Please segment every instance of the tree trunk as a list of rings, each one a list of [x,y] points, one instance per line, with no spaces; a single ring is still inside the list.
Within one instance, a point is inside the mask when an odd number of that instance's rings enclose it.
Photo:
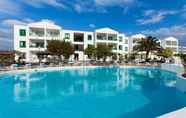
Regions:
[[[62,61],[61,55],[58,55],[59,60],[58,63],[60,64]]]
[[[145,56],[146,59],[144,60],[148,61],[149,53],[151,52],[147,51],[146,54],[146,58]]]
[[[106,62],[106,57],[103,57],[103,62]]]

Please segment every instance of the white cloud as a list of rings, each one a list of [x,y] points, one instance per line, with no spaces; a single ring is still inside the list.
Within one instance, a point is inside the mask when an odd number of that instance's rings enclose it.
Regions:
[[[181,10],[180,13],[182,17],[182,18],[186,19],[186,3]]]
[[[74,3],[75,2],[68,2],[68,4],[73,6],[73,9],[78,13],[85,13],[90,12],[103,13],[107,13],[107,11],[104,7],[96,6],[95,2],[90,0],[85,1],[83,0],[78,0]]]
[[[118,7],[123,8],[123,11],[127,12],[130,6],[132,6],[134,2],[138,1],[136,0],[78,0],[74,1],[64,1],[64,5],[65,3],[67,7],[68,5],[68,8],[74,8],[72,9],[79,13],[91,12],[102,13],[108,13],[108,12],[107,8],[110,7]]]
[[[19,5],[14,2],[10,0],[0,0],[0,13],[11,15],[15,15],[19,13],[21,10],[21,9],[20,5]]]
[[[13,42],[12,37],[13,37],[12,34],[12,30],[9,28],[0,28],[0,50],[7,50],[12,49]]]
[[[137,23],[141,24],[139,25],[154,24],[160,22],[166,17],[170,15],[174,15],[178,13],[178,11],[164,10],[157,11],[153,10],[146,10],[144,13],[144,18],[141,19],[137,19]]]
[[[46,5],[52,6],[53,7],[66,8],[66,6],[58,0],[22,0],[23,2],[34,7],[39,8],[44,7]]]
[[[12,26],[16,24],[19,25],[23,25],[27,23],[33,22],[34,20],[27,18],[26,18],[22,20],[12,19],[6,19],[1,21],[0,24],[0,50],[5,50],[12,49],[13,47],[13,28]]]
[[[95,0],[96,5],[100,6],[104,6],[108,7],[113,6],[124,6],[125,5],[134,3],[135,0]]]
[[[169,27],[166,27],[160,28],[156,30],[146,30],[141,32],[147,35],[150,35],[155,36],[161,38],[170,37],[168,36],[173,36],[179,39],[180,41],[181,42],[185,42],[184,44],[181,43],[181,45],[186,45],[186,28],[186,24],[182,24],[184,25],[177,25]]]
[[[20,25],[24,25],[31,22],[34,22],[34,20],[27,18],[26,18],[22,20],[12,19],[6,19],[1,22],[1,25],[7,26]]]
[[[95,28],[97,26],[94,24],[89,24],[90,29],[91,28]]]
[[[17,24],[20,25],[24,25],[25,23],[25,22],[14,19],[5,19],[7,20],[3,20],[1,24],[3,25],[10,26]]]
[[[185,4],[182,9],[184,11],[186,11],[186,4]]]
[[[134,2],[138,1],[136,0],[72,0],[74,1],[70,0],[22,0],[18,1],[8,0],[0,0],[0,13],[12,14],[16,15],[15,14],[21,13],[21,15],[24,11],[23,6],[26,5],[33,6],[31,7],[38,8],[42,8],[46,6],[49,6],[57,8],[65,9],[69,10],[73,10],[79,13],[89,12],[104,13],[108,13],[107,8],[108,7],[122,7],[126,13],[126,8],[128,9],[129,6],[134,5]]]
[[[75,4],[74,6],[75,12],[76,10],[79,14],[80,13],[82,12],[82,8],[80,4]]]

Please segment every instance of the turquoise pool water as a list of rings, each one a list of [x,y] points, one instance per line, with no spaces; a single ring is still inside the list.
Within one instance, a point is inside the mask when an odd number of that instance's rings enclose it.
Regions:
[[[30,73],[8,74],[0,75],[0,118],[152,118],[183,107],[186,106],[186,96],[175,88],[175,84],[177,77],[174,73],[169,72],[158,69],[146,68],[114,68],[102,67],[104,68],[74,69],[68,69],[61,71],[35,72]]]

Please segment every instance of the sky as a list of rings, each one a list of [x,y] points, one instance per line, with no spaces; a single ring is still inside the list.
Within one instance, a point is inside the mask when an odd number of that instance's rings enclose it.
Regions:
[[[12,29],[14,24],[27,24],[25,23],[36,22],[45,19],[52,21],[59,25],[65,29],[73,29],[78,30],[93,31],[98,28],[109,27],[124,33],[128,36],[139,33],[143,33],[147,35],[151,35],[158,38],[158,39],[162,39],[169,36],[173,36],[179,39],[180,45],[186,46],[186,0],[0,0],[0,50],[8,50],[13,48],[13,33]]]

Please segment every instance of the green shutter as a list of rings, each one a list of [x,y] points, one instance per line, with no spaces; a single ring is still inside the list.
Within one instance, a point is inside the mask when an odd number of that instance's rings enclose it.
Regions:
[[[20,41],[19,45],[21,49],[22,48],[25,48],[26,46],[26,42],[24,41]]]
[[[20,36],[26,36],[26,30],[24,29],[20,29],[19,32]]]

